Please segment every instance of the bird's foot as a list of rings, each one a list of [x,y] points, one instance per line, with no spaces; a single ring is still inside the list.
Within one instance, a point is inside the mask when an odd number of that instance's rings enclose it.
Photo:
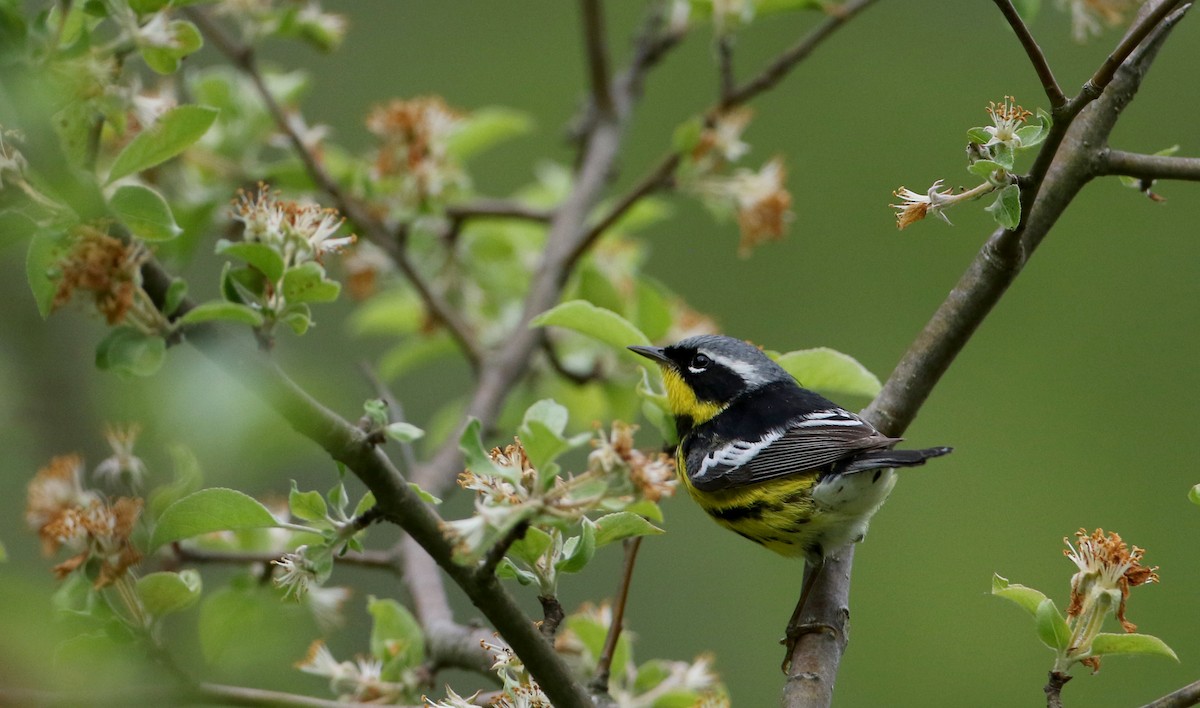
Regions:
[[[809,634],[826,634],[836,637],[838,632],[837,628],[827,623],[812,622],[806,623],[789,624],[784,637],[779,642],[786,647],[786,653],[781,668],[785,675],[790,675],[792,656],[796,645],[803,636]]]

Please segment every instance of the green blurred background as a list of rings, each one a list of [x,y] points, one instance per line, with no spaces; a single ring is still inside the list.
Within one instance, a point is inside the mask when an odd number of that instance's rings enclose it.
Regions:
[[[1200,478],[1194,463],[1200,283],[1200,205],[1194,184],[1161,183],[1167,204],[1155,204],[1110,178],[1086,188],[935,391],[907,436],[912,445],[953,444],[955,455],[905,475],[857,555],[852,596],[853,628],[834,700],[842,706],[1038,705],[1051,657],[1019,608],[988,596],[992,572],[1044,590],[1064,606],[1073,565],[1061,555],[1063,537],[1081,527],[1117,530],[1161,569],[1162,584],[1135,589],[1127,616],[1177,650],[1181,664],[1155,658],[1106,660],[1098,676],[1082,673],[1064,690],[1068,705],[1110,706],[1141,704],[1195,679],[1200,671],[1198,509],[1185,499]],[[955,227],[931,220],[898,234],[888,204],[899,184],[922,190],[938,178],[965,184],[964,131],[988,121],[983,107],[1009,93],[1027,108],[1046,105],[1036,78],[991,2],[883,1],[850,24],[755,106],[750,164],[785,155],[796,216],[787,239],[739,260],[735,225],[717,224],[690,198],[672,197],[673,217],[652,229],[649,271],[733,334],[781,350],[827,345],[852,354],[884,378],[992,229],[982,209],[970,204],[951,213]],[[166,444],[185,443],[197,453],[209,484],[283,496],[289,477],[325,489],[335,473],[327,459],[193,351],[174,349],[164,370],[150,381],[123,381],[94,371],[91,353],[103,327],[73,309],[42,323],[25,285],[22,245],[7,245],[0,253],[0,533],[11,559],[0,567],[0,671],[0,684],[20,682],[41,666],[51,576],[22,520],[25,482],[52,455],[79,450],[92,465],[107,454],[101,433],[105,421],[141,420],[146,429],[140,448],[153,472],[167,475]],[[532,113],[537,131],[486,154],[471,169],[480,192],[502,196],[527,183],[541,160],[570,161],[563,126],[579,105],[585,75],[577,6],[568,2],[395,2],[359,0],[325,4],[350,18],[351,31],[341,51],[327,58],[297,47],[271,46],[268,58],[312,73],[315,88],[304,106],[310,121],[332,125],[334,140],[356,149],[370,144],[361,116],[379,100],[436,93],[463,110],[501,103]],[[779,638],[798,591],[803,569],[714,526],[685,498],[667,501],[667,534],[646,541],[629,602],[638,658],[688,658],[711,651],[738,707],[773,705],[781,687]],[[709,31],[701,27],[650,76],[619,163],[618,186],[630,184],[669,147],[673,128],[711,102],[716,82]],[[1200,154],[1200,122],[1195,121],[1195,67],[1200,65],[1200,28],[1191,17],[1175,33],[1113,137],[1120,149],[1150,152],[1178,143],[1184,156]],[[304,342],[285,337],[277,353],[289,372],[333,408],[352,418],[370,392],[355,364],[378,354],[385,343],[353,339],[342,323],[350,304],[318,312],[319,327]],[[321,682],[289,669],[315,631],[306,618],[285,612],[263,619],[246,657],[216,671],[225,680],[321,693]],[[1033,27],[1065,88],[1078,87],[1119,39],[1115,30],[1083,46],[1071,42],[1068,17],[1047,3]],[[737,38],[737,74],[745,78],[819,19],[810,13],[759,20]],[[350,627],[330,641],[339,657],[365,646],[365,595],[401,593],[394,579],[339,570],[332,581],[357,585]],[[459,369],[445,366],[399,390],[410,418],[419,423],[463,385]],[[615,586],[619,552],[610,548],[585,574],[564,580],[564,605],[603,599]],[[606,3],[613,55],[624,60],[646,3],[623,0]],[[206,276],[192,288],[212,296],[216,280]],[[192,618],[174,624],[185,645]]]

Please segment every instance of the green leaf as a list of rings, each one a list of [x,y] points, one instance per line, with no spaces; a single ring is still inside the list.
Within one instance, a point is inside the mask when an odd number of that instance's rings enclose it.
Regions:
[[[97,346],[95,358],[96,365],[99,369],[112,371],[123,376],[150,376],[158,371],[165,359],[166,345],[162,337],[144,333],[132,327],[119,327],[112,330]]]
[[[266,629],[262,624],[264,597],[262,592],[223,587],[210,594],[202,604],[198,624],[200,642],[204,657],[211,664],[216,663],[248,637],[255,637],[257,629]]]
[[[552,399],[543,399],[534,403],[526,410],[519,432],[519,436],[534,467],[541,469],[578,441],[565,439],[562,434],[568,422],[568,412],[566,408]]]
[[[1026,24],[1032,23],[1036,18],[1041,6],[1041,0],[1013,0],[1013,5]]]
[[[165,295],[164,300],[163,312],[169,316],[174,314],[187,296],[188,288],[186,281],[178,277],[173,277]]]
[[[218,113],[215,109],[193,105],[179,106],[164,113],[154,125],[140,133],[124,148],[114,161],[106,183],[110,183],[125,176],[153,167],[177,155],[200,139],[213,123]]]
[[[176,222],[169,206],[165,200],[157,191],[141,185],[123,185],[117,189],[109,201],[109,205],[115,216],[126,225],[134,236],[146,241],[164,241],[173,239],[183,232]]]
[[[521,585],[526,586],[539,582],[537,575],[533,573],[516,566],[509,558],[504,557],[497,565],[495,574],[497,578],[504,579],[516,579]]]
[[[379,599],[369,596],[367,608],[373,619],[370,641],[370,653],[377,659],[383,662],[385,666],[383,679],[394,681],[400,678],[399,673],[404,669],[419,666],[424,660],[424,638],[420,625],[409,611],[393,599]]]
[[[1158,655],[1179,661],[1175,652],[1160,639],[1155,636],[1135,633],[1098,633],[1092,642],[1090,654],[1094,656],[1126,654],[1124,655]]]
[[[1190,489],[1188,494],[1189,500],[1195,504],[1200,505],[1200,484],[1197,484]]]
[[[1065,620],[1058,610],[1053,600],[1046,598],[1040,602],[1035,612],[1035,621],[1038,634],[1041,641],[1049,647],[1061,651],[1066,650],[1070,641],[1071,632]]]
[[[806,387],[827,393],[873,397],[882,389],[878,378],[853,357],[833,349],[821,347],[790,352],[773,357],[777,363]]]
[[[991,176],[997,170],[1002,169],[1000,165],[994,161],[981,159],[971,163],[968,167],[968,171],[972,174],[980,177],[987,178]]]
[[[983,127],[975,127],[967,130],[967,136],[970,142],[976,143],[981,145],[988,143],[992,136]]]
[[[421,499],[425,502],[434,505],[442,504],[442,500],[422,488],[416,482],[409,482],[408,485],[411,490]],[[372,498],[372,505],[373,503],[373,496]]]
[[[201,576],[195,569],[187,569],[177,573],[173,572],[156,572],[143,576],[137,581],[136,590],[146,610],[154,617],[158,617],[187,608],[199,599],[201,592]]]
[[[623,511],[602,516],[595,521],[596,528],[595,541],[596,547],[602,547],[610,543],[627,538],[648,535],[665,533],[662,529],[655,526],[643,517],[627,511]]]
[[[143,44],[139,49],[144,61],[155,72],[164,75],[174,74],[179,68],[181,59],[189,54],[193,53],[201,48],[203,43],[202,36],[196,27],[190,22],[182,20],[174,20],[167,27],[173,36],[172,46],[155,46]]]
[[[278,283],[285,271],[285,262],[283,257],[275,248],[259,242],[232,242],[222,238],[217,243],[215,251],[218,255],[224,255],[242,260],[262,273],[269,282]]]
[[[535,566],[539,560],[554,543],[553,537],[545,531],[539,528],[531,526],[526,531],[523,537],[513,542],[509,549],[509,555],[521,560],[531,567]]]
[[[317,263],[311,261],[287,270],[283,277],[282,288],[285,299],[290,303],[331,302],[337,299],[341,288],[340,284],[326,278],[324,269]]]
[[[625,318],[612,311],[597,307],[588,302],[579,299],[562,303],[534,318],[530,326],[558,326],[575,331],[598,340],[616,349],[624,351],[628,345],[650,345],[649,338]],[[629,352],[629,356],[634,357],[650,370],[656,370],[658,366],[651,361]]]
[[[672,148],[681,155],[686,156],[690,155],[700,142],[703,135],[704,127],[703,121],[700,117],[696,116],[681,124],[674,131],[672,137]]]
[[[1004,577],[994,574],[992,585],[992,595],[1009,600],[1026,610],[1030,615],[1036,617],[1040,604],[1047,599],[1044,593],[1032,588],[1018,584],[1012,584]]]
[[[777,13],[811,9],[816,10],[822,10],[826,7],[822,0],[756,0],[754,11],[758,15],[763,16]]]
[[[269,510],[255,499],[241,492],[226,488],[210,488],[195,492],[170,505],[160,517],[152,535],[149,546],[151,551],[167,543],[216,531],[274,527],[279,524]]]
[[[293,516],[302,520],[312,522],[325,522],[328,514],[328,508],[322,495],[316,491],[301,492],[293,479],[289,496],[289,508]]]
[[[1015,159],[1014,152],[1008,143],[1000,142],[989,147],[993,160],[1006,170],[1011,171],[1013,168]]]
[[[198,490],[202,482],[202,473],[197,459],[189,448],[180,444],[172,444],[167,448],[173,462],[173,478],[170,483],[151,490],[147,504],[150,519],[157,520],[165,509],[178,500]]]
[[[67,252],[67,240],[60,237],[37,235],[31,240],[26,256],[26,276],[40,314],[44,319],[48,317],[58,288],[59,263]]]
[[[279,315],[278,319],[292,329],[295,334],[299,336],[305,334],[312,324],[311,311],[307,304],[303,303],[292,303]]]
[[[370,509],[376,505],[376,501],[373,492],[367,491],[356,506],[353,515],[358,516]],[[410,488],[415,488],[416,484],[410,483]],[[439,499],[437,503],[441,503]]]
[[[1002,188],[993,204],[985,208],[993,217],[998,224],[1008,230],[1015,230],[1020,223],[1021,216],[1020,195],[1019,187],[1014,183]]]
[[[500,143],[530,132],[533,127],[533,120],[528,113],[505,107],[491,106],[474,111],[463,121],[459,124],[446,141],[446,152],[453,158],[464,161]]]
[[[460,437],[459,446],[464,455],[466,468],[477,474],[485,474],[499,476],[517,482],[510,473],[503,470],[493,463],[482,441],[482,425],[478,419],[471,418]]]
[[[562,558],[555,564],[556,570],[565,573],[576,573],[581,571],[593,557],[598,544],[596,526],[591,520],[584,518],[581,525],[581,535],[569,539],[564,543]]]
[[[258,327],[264,323],[263,315],[250,306],[238,303],[216,300],[199,304],[190,310],[178,320],[183,324],[193,324],[214,320],[235,322]]]
[[[412,442],[424,436],[425,431],[418,427],[407,422],[399,421],[387,425],[384,430],[387,436],[400,442]]]

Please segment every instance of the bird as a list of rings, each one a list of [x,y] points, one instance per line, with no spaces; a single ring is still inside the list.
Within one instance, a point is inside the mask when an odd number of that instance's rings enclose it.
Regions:
[[[916,466],[953,451],[950,447],[898,450],[893,448],[902,439],[885,435],[866,420],[805,387],[756,346],[733,337],[709,334],[690,337],[667,347],[632,345],[627,348],[659,365],[679,441],[674,454],[679,478],[693,499],[717,523],[783,556],[802,557],[812,566],[787,630],[788,653],[804,629],[800,622],[803,607],[826,558],[865,537],[870,521],[895,486],[895,468]]]

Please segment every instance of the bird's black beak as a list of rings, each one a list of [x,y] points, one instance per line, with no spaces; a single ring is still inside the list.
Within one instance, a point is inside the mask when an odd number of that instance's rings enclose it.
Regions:
[[[640,355],[661,363],[670,363],[670,359],[666,356],[664,348],[659,347],[636,345],[626,347],[630,350]]]

